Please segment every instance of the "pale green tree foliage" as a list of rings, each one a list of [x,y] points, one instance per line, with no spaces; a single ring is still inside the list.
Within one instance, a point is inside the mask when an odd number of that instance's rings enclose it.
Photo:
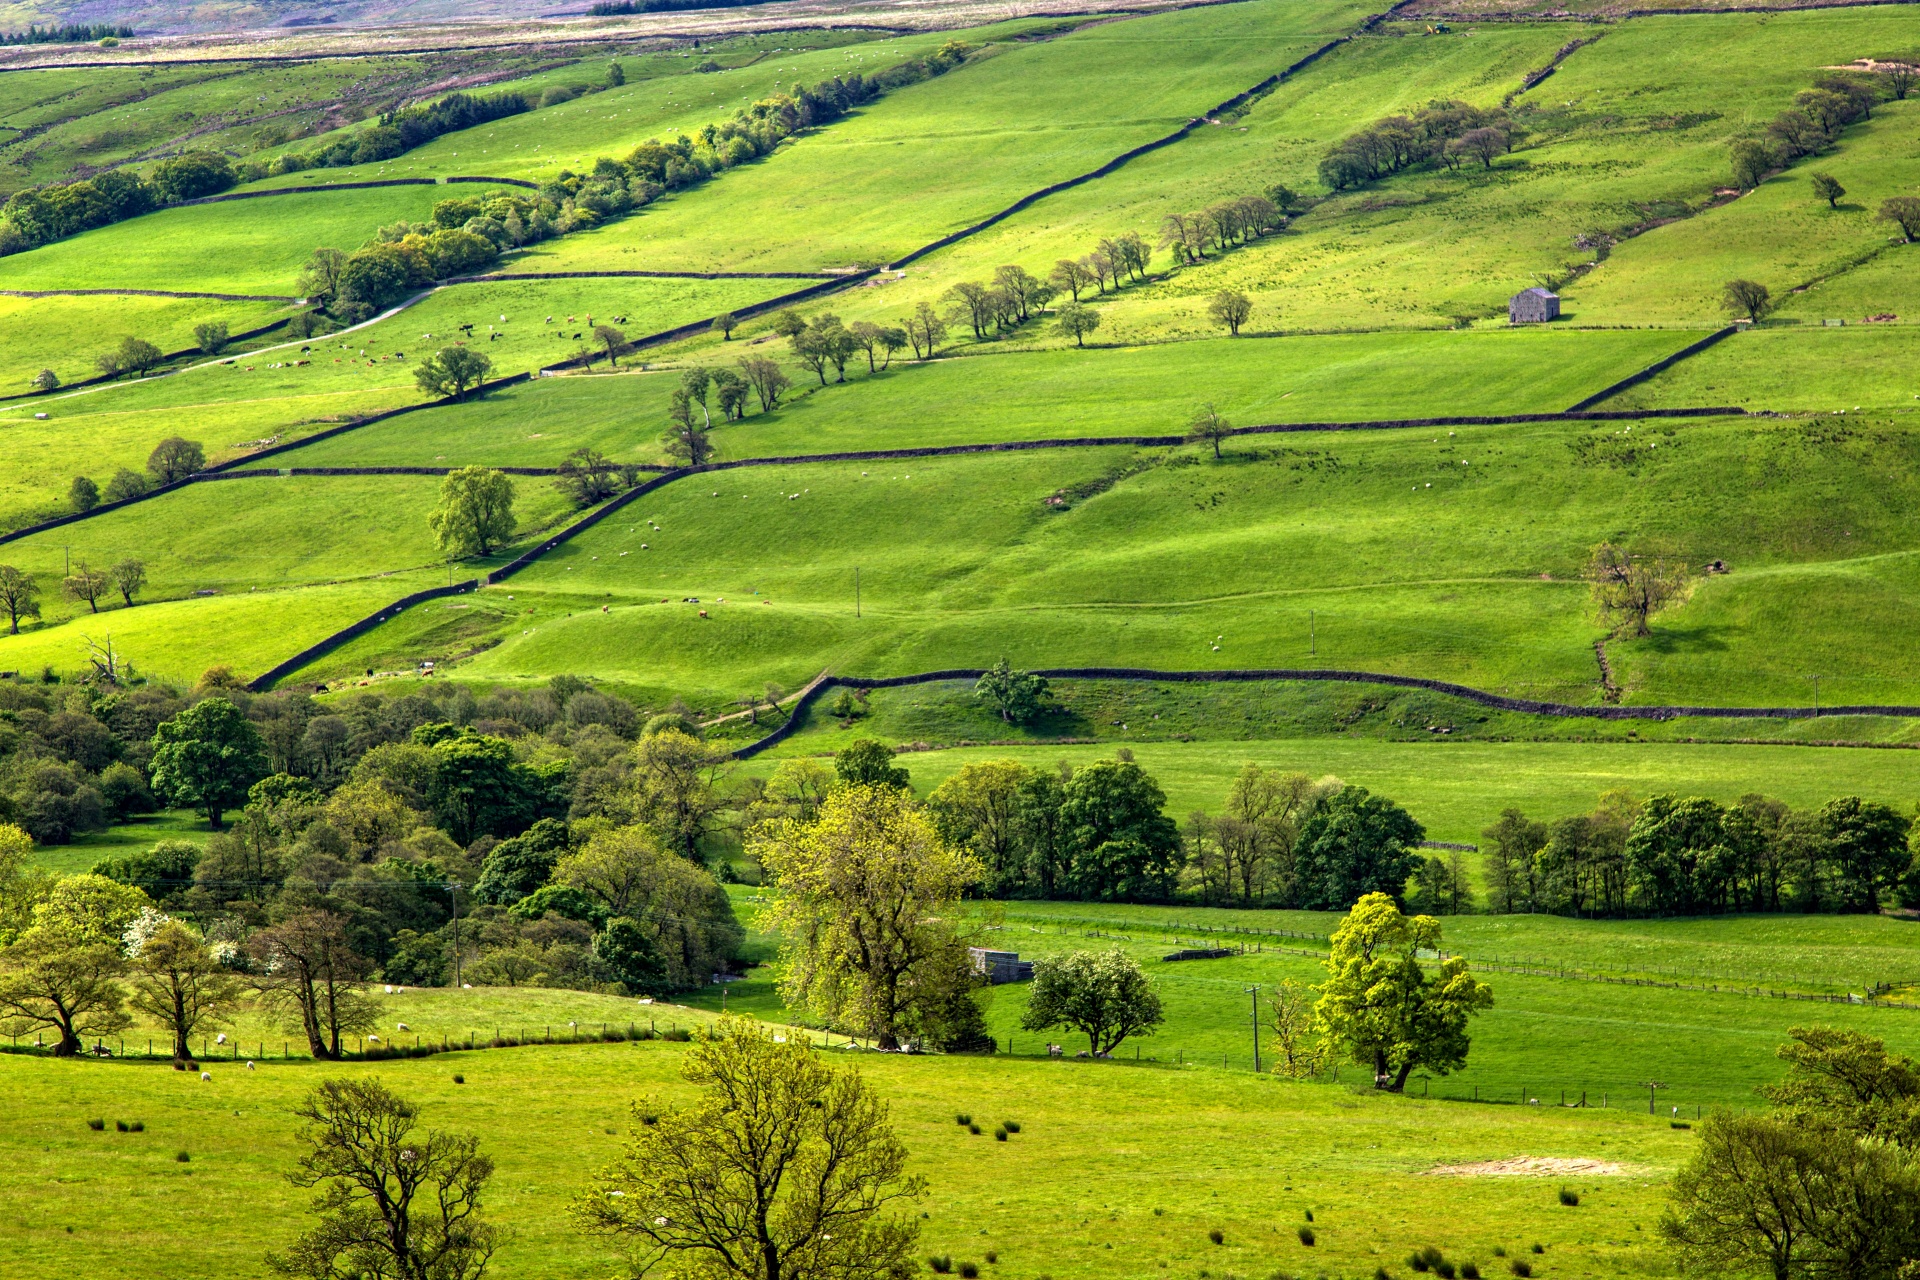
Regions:
[[[1444,1074],[1465,1065],[1470,1043],[1466,1027],[1471,1016],[1493,1006],[1492,988],[1470,976],[1466,960],[1456,957],[1437,963],[1431,976],[1417,959],[1419,950],[1437,951],[1441,940],[1440,924],[1430,916],[1405,917],[1388,894],[1372,892],[1360,898],[1332,936],[1325,983],[1314,1012],[1324,1035],[1358,1063],[1372,1068],[1377,1088],[1399,1093],[1415,1067]]]
[[[1117,948],[1103,952],[1076,952],[1043,958],[1036,963],[1029,1005],[1022,1022],[1023,1029],[1036,1031],[1065,1026],[1087,1035],[1092,1055],[1108,1055],[1128,1036],[1149,1034],[1163,1019],[1163,1006],[1153,984],[1132,957]]]
[[[517,526],[513,508],[515,489],[512,480],[500,471],[471,465],[452,472],[442,482],[439,504],[428,519],[439,549],[454,558],[489,554],[512,537]]]

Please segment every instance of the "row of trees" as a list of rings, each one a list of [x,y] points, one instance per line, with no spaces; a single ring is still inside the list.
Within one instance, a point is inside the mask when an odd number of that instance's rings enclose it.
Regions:
[[[156,209],[224,191],[244,179],[224,155],[197,149],[158,163],[145,177],[124,169],[113,169],[82,180],[19,190],[0,209],[0,256],[25,251],[55,240],[150,212]]]
[[[379,229],[371,239],[353,252],[324,247],[315,250],[296,283],[303,296],[338,320],[351,323],[364,320],[432,281],[482,270],[511,249],[559,234],[570,226],[565,210],[547,196],[493,189],[477,197],[446,199],[435,204],[430,222],[414,223],[402,220]]]
[[[1760,136],[1739,139],[1732,144],[1730,153],[1735,183],[1742,188],[1754,188],[1768,174],[1804,156],[1815,154],[1833,145],[1847,126],[1868,117],[1885,90],[1894,90],[1890,77],[1836,73],[1818,78],[1813,87],[1795,94],[1795,105],[1779,113]],[[1912,80],[1910,75],[1901,77],[1896,96],[1903,96]]]
[[[1319,178],[1333,191],[1354,187],[1422,165],[1438,163],[1453,168],[1466,161],[1480,162],[1488,170],[1497,156],[1507,153],[1528,135],[1503,109],[1483,109],[1459,100],[1435,100],[1413,114],[1390,116],[1336,143],[1319,163]]]
[[[1202,262],[1210,246],[1219,253],[1284,227],[1299,204],[1297,196],[1283,185],[1275,185],[1267,194],[1245,196],[1221,202],[1196,212],[1168,214],[1161,225],[1161,247],[1171,249],[1177,262]]]
[[[1604,794],[1593,811],[1546,823],[1509,807],[1483,835],[1490,910],[1502,913],[1540,911],[1577,916],[1694,915],[1733,911],[1876,912],[1891,895],[1908,905],[1920,904],[1920,871],[1908,842],[1913,820],[1885,805],[1848,795],[1804,811],[1756,793],[1728,806],[1706,798],[1657,795],[1640,802],[1618,790]],[[1435,902],[1435,910],[1458,910]]]

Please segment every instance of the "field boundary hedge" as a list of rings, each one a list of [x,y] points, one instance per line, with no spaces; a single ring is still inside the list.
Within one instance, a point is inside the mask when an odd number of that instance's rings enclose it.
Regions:
[[[1568,413],[1580,412],[1606,400],[1619,393],[1648,380],[1678,363],[1719,343],[1738,331],[1738,326],[1728,325],[1584,399],[1569,408]]]
[[[1374,684],[1438,692],[1497,709],[1555,717],[1612,720],[1667,720],[1679,718],[1798,719],[1854,715],[1920,717],[1920,706],[1847,706],[1827,708],[1671,706],[1583,706],[1509,697],[1447,681],[1383,673],[1334,669],[1224,669],[1208,671],[1174,671],[1143,668],[1070,667],[1038,669],[1033,673],[1049,679],[1089,679],[1181,683],[1225,683],[1284,681]],[[765,736],[732,752],[733,759],[746,760],[778,744],[798,730],[800,714],[830,688],[874,689],[903,687],[945,681],[978,680],[986,669],[962,668],[878,678],[829,675],[810,688],[795,703],[785,722]]]

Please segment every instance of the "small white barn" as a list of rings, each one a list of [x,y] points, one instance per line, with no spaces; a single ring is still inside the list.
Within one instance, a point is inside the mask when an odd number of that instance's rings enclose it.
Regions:
[[[1531,287],[1513,296],[1509,303],[1510,323],[1514,325],[1547,322],[1558,318],[1560,314],[1559,296],[1541,287]]]

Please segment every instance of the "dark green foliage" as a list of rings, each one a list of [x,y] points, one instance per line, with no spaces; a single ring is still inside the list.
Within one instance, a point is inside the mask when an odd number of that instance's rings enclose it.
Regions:
[[[95,1132],[104,1131],[105,1125],[104,1119],[92,1119],[87,1121],[87,1127]]]
[[[1224,1233],[1219,1228],[1208,1231],[1208,1237],[1211,1242],[1216,1245],[1224,1245]]]
[[[511,914],[521,919],[536,920],[551,912],[564,918],[586,923],[597,929],[608,923],[607,909],[580,890],[567,886],[547,885],[515,903],[510,909]]]
[[[1002,657],[996,665],[980,677],[974,688],[974,696],[990,704],[1007,724],[1026,724],[1044,712],[1051,702],[1047,679],[1030,673],[1011,670],[1008,659]]]
[[[857,786],[864,785],[887,786],[904,789],[910,785],[909,771],[893,764],[894,752],[884,744],[872,739],[858,739],[835,755],[835,772],[841,782]]]
[[[250,786],[269,771],[260,734],[233,703],[222,697],[209,697],[180,713],[157,728],[152,741],[152,776],[154,790],[179,805],[191,805],[201,810],[217,830],[224,811],[244,805]]]
[[[500,905],[512,905],[546,884],[556,861],[570,849],[570,839],[566,822],[556,818],[543,818],[533,824],[528,830],[497,845],[487,854],[480,876],[474,887],[474,896],[478,901]]]
[[[1476,1262],[1468,1261],[1460,1264],[1459,1273],[1463,1280],[1481,1280],[1479,1269]]]
[[[955,1117],[956,1123],[961,1126],[967,1126],[973,1123],[971,1115],[966,1113],[958,1113]]]
[[[634,921],[623,917],[606,921],[604,929],[594,938],[593,952],[611,980],[621,983],[631,992],[649,992],[660,990],[666,978],[666,969],[652,935]]]
[[[23,32],[0,32],[0,45],[27,45],[51,43],[90,43],[107,39],[131,38],[136,34],[134,28],[125,25],[64,23],[42,27],[33,23]]]
[[[966,1261],[959,1264],[957,1269],[960,1276],[965,1280],[977,1280],[979,1269],[977,1263]]]
[[[1006,1129],[1009,1133],[1018,1134],[1022,1131],[1022,1126],[1020,1122],[1013,1120],[1007,1120],[1002,1122],[1002,1127]]]
[[[1075,772],[1064,786],[1059,818],[1074,853],[1071,877],[1075,895],[1087,900],[1140,901],[1164,900],[1172,894],[1181,864],[1177,825],[1164,814],[1165,795],[1155,780],[1131,760],[1098,761]]]
[[[1524,1279],[1532,1276],[1533,1272],[1531,1263],[1523,1259],[1513,1259],[1508,1266],[1512,1275]]]
[[[1418,855],[1414,852],[1426,830],[1396,803],[1356,786],[1347,786],[1304,823],[1297,844],[1300,906],[1310,909],[1345,910],[1366,893],[1381,892],[1401,900]]]
[[[1570,1188],[1563,1187],[1558,1190],[1558,1201],[1562,1206],[1571,1207],[1576,1207],[1580,1202],[1579,1194]]]
[[[438,825],[463,847],[484,835],[507,836],[526,830],[541,818],[561,816],[569,803],[570,768],[567,764],[527,765],[515,761],[509,742],[440,723],[416,728],[412,741],[432,749],[435,767],[426,794]]]
[[[1484,141],[1496,151],[1507,151],[1521,133],[1502,109],[1479,109],[1463,101],[1435,101],[1410,116],[1393,116],[1346,138],[1330,149],[1319,165],[1319,177],[1332,191],[1360,185],[1425,163],[1456,162],[1463,150],[1456,144],[1475,134],[1493,134]],[[1473,155],[1490,166],[1491,156]]]
[[[69,492],[69,506],[77,513],[84,513],[91,510],[101,501],[99,488],[93,480],[84,476],[76,476],[72,482]]]
[[[1312,1226],[1302,1225],[1297,1230],[1298,1239],[1302,1245],[1312,1247],[1316,1242],[1316,1236]]]

